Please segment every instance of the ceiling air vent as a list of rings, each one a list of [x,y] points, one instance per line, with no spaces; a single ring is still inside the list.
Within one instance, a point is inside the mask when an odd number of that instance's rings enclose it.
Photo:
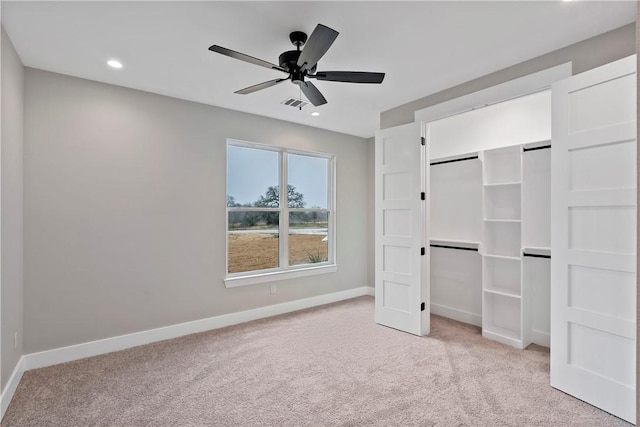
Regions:
[[[290,106],[298,109],[301,110],[308,105],[309,105],[309,103],[300,99],[296,98],[290,97],[280,103],[286,106]]]

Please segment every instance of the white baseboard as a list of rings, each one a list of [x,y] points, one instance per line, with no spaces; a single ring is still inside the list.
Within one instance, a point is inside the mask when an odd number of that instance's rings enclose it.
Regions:
[[[24,366],[25,358],[26,357],[22,356],[17,363],[7,384],[2,392],[0,396],[0,421],[4,416],[6,411],[11,401],[25,370]]]
[[[431,313],[445,317],[465,323],[470,324],[477,326],[482,327],[482,316],[480,315],[457,309],[443,305],[432,303],[430,305]]]
[[[245,322],[300,310],[366,295],[370,295],[370,287],[364,286],[362,287],[273,305],[240,312],[203,319],[135,333],[39,352],[24,355],[24,370],[36,369],[80,359],[126,349],[133,347],[233,325]]]
[[[535,344],[549,348],[550,348],[550,335],[549,333],[543,332],[533,329],[531,332],[531,341]]]
[[[372,296],[375,297],[375,288],[373,287],[367,286],[366,289],[366,295]]]

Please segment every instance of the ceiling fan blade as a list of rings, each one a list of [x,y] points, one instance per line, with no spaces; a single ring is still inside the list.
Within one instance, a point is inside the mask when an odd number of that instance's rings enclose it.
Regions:
[[[307,77],[313,77],[320,80],[355,83],[367,83],[380,84],[384,79],[386,73],[370,72],[340,71],[325,71],[321,72],[318,72],[314,75],[310,75]]]
[[[229,57],[237,59],[257,65],[272,69],[275,69],[287,73],[287,71],[280,67],[276,65],[266,61],[244,54],[234,51],[217,45],[213,45],[209,47],[210,51],[219,53]]]
[[[298,59],[297,65],[301,68],[301,71],[309,70],[314,67],[322,56],[326,53],[337,37],[339,33],[332,29],[321,24],[318,24],[308,39]]]
[[[276,79],[257,84],[240,90],[233,93],[246,95],[270,87],[274,86],[284,81],[288,80],[288,77],[283,79]]]
[[[327,101],[322,94],[317,88],[317,87],[310,82],[301,82],[300,87],[302,91],[308,100],[315,106],[323,105],[327,103]]]

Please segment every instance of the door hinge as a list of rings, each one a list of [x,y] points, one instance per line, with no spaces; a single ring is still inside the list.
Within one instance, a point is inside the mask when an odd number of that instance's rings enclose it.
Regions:
[[[425,311],[425,302],[422,302],[421,305],[421,311]]]
[[[425,192],[421,192],[421,200],[426,200],[426,194]]]
[[[421,254],[423,257],[426,253],[426,251],[425,247],[422,247],[421,250]]]
[[[424,146],[426,145],[426,139],[425,137],[421,137],[421,145]]]

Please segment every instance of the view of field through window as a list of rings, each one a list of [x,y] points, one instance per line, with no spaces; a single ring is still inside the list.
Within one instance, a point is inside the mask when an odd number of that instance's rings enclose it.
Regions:
[[[287,158],[287,210],[280,206],[280,152],[244,146],[228,145],[227,160],[228,253],[228,273],[248,272],[283,267],[280,263],[281,231],[281,222],[288,221],[288,231],[284,244],[287,249],[286,263],[290,266],[327,262],[329,257],[328,233],[330,216],[328,187],[329,181],[329,159],[320,157],[297,154],[289,154]],[[285,210],[289,217],[283,216]]]

